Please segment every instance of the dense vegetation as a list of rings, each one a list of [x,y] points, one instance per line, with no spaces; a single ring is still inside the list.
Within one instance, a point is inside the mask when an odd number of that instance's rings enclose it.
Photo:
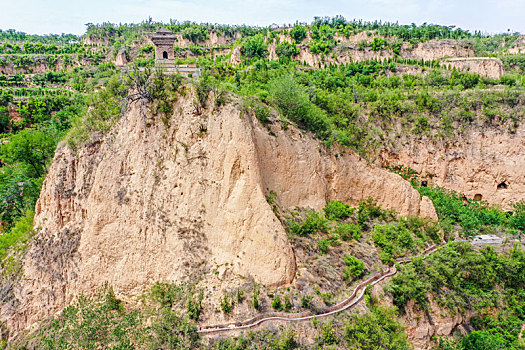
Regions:
[[[379,256],[383,263],[392,263],[395,258],[416,254],[434,244],[440,243],[445,238],[441,225],[430,220],[417,217],[403,217],[391,210],[384,210],[371,199],[359,203],[357,210],[346,204],[336,201],[330,201],[324,209],[324,213],[309,211],[305,213],[291,213],[292,218],[287,219],[285,223],[289,232],[293,235],[303,236],[308,235],[316,235],[318,239],[317,244],[321,253],[328,253],[330,246],[339,246],[341,242],[355,240],[359,241],[363,237],[371,239],[375,246],[380,248]],[[345,276],[350,279],[361,276],[363,272],[363,263],[351,256],[346,256],[344,262],[348,265],[345,271]]]
[[[517,246],[508,253],[498,253],[489,247],[477,251],[469,243],[451,243],[425,259],[417,258],[410,264],[400,267],[402,273],[393,278],[387,289],[393,296],[395,305],[402,309],[406,307],[409,300],[414,300],[418,308],[428,309],[432,300],[451,313],[464,313],[468,310],[475,313],[472,323],[477,331],[460,341],[459,349],[480,349],[519,348],[517,336],[525,319],[525,295],[523,287],[525,283],[523,271],[525,264],[525,252]]]

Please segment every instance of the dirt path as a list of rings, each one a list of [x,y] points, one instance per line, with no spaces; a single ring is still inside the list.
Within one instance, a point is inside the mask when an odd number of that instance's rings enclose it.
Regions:
[[[373,276],[362,282],[355,288],[352,294],[341,302],[331,307],[327,311],[317,314],[286,314],[268,313],[259,315],[247,320],[240,322],[225,324],[214,325],[198,330],[198,333],[202,335],[207,334],[211,334],[242,330],[253,328],[267,321],[276,321],[293,322],[309,320],[315,318],[327,317],[351,308],[355,306],[363,297],[367,286],[376,284],[390,277],[394,276],[397,272],[397,268],[394,266],[387,270]],[[396,260],[397,263],[406,263],[412,261],[413,258],[427,255],[438,249],[442,244],[430,247],[414,257],[402,258]]]

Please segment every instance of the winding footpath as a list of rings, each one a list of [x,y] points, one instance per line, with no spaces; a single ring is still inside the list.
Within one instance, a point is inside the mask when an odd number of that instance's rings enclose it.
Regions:
[[[199,335],[205,335],[250,329],[258,326],[265,322],[272,321],[295,322],[330,316],[351,308],[358,304],[363,297],[367,286],[372,286],[384,280],[397,274],[397,269],[395,265],[387,270],[373,276],[362,282],[356,287],[351,295],[339,303],[330,307],[317,314],[312,314],[311,312],[294,314],[272,313],[261,314],[245,321],[232,323],[206,326],[198,330]],[[399,264],[411,262],[413,258],[421,256],[426,256],[435,251],[444,243],[428,248],[416,256],[412,257],[396,259],[395,262]]]

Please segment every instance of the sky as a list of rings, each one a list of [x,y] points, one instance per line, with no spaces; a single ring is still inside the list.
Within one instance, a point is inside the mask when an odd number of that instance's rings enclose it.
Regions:
[[[155,21],[167,22],[171,19],[226,24],[242,24],[263,26],[289,24],[297,21],[310,23],[314,16],[327,16],[342,15],[347,19],[379,20],[408,24],[413,23],[420,24],[425,22],[435,24],[452,25],[473,31],[478,30],[488,33],[517,32],[525,33],[525,0],[206,0],[39,0],[0,0],[0,29],[14,29],[32,34],[65,33],[83,34],[85,30],[85,23],[100,23],[104,22],[123,23],[140,22],[151,17]]]

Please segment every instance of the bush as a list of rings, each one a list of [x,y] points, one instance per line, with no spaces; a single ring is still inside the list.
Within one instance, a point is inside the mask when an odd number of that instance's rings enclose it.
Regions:
[[[0,235],[0,262],[7,256],[10,249],[19,244],[26,242],[30,238],[33,233],[33,228],[34,210],[28,210],[25,215],[18,219],[10,231]]]
[[[420,187],[418,189],[421,195],[428,196],[432,201],[436,209],[437,214],[440,220],[447,221],[453,224],[459,224],[467,234],[478,232],[484,226],[501,226],[507,224],[506,214],[498,208],[488,206],[487,203],[474,200],[464,200],[463,196],[456,192],[437,187]]]
[[[466,337],[462,341],[462,345],[465,350],[476,349],[491,350],[510,349],[511,347],[511,343],[499,334],[494,334],[489,331],[473,331]]]
[[[318,213],[314,211],[311,211],[306,214],[305,220],[301,222],[298,222],[292,219],[287,221],[287,227],[290,232],[297,235],[302,236],[308,235],[317,232],[328,233],[329,228],[327,220]]]
[[[344,271],[344,276],[345,280],[350,281],[363,275],[365,269],[364,264],[364,262],[354,256],[353,256],[347,254],[344,258],[344,260],[347,266],[346,267]]]
[[[297,43],[301,43],[307,36],[307,32],[305,27],[301,26],[296,26],[290,30],[290,35]]]
[[[222,311],[226,314],[230,314],[232,312],[233,308],[233,299],[232,301],[228,294],[224,294],[223,298],[221,300],[221,307]]]
[[[346,241],[351,239],[360,240],[362,236],[362,233],[361,226],[351,223],[342,223],[338,225],[337,225],[335,229],[336,233],[338,234],[340,238]]]
[[[331,243],[329,239],[327,238],[323,238],[317,241],[318,247],[322,254],[324,254],[328,253]]]
[[[271,305],[273,309],[281,311],[283,310],[283,305],[280,296],[277,294],[276,294],[273,299]]]
[[[327,205],[324,208],[326,218],[336,220],[345,219],[351,216],[355,210],[347,204],[342,203],[338,201],[329,201]]]
[[[402,255],[407,251],[413,251],[415,248],[415,243],[410,230],[395,223],[391,223],[384,225],[376,225],[372,231],[372,238],[376,246],[380,247],[385,254],[382,258],[386,259],[382,261],[385,263],[390,262],[390,257],[396,257]]]
[[[264,58],[268,55],[267,48],[265,42],[264,36],[261,34],[257,34],[257,35],[246,38],[241,47],[241,51],[244,56],[249,59],[257,59]]]
[[[428,308],[428,295],[431,294],[440,307],[449,309],[453,313],[464,309],[474,310],[498,308],[506,306],[520,312],[525,301],[525,295],[522,291],[522,287],[525,282],[525,276],[517,266],[525,265],[525,252],[518,248],[503,254],[498,254],[490,247],[477,251],[467,241],[448,244],[426,258],[414,259],[411,264],[403,265],[386,290],[393,294],[394,305],[404,307],[410,299],[414,300],[419,307]]]
[[[523,233],[525,233],[525,201],[521,200],[513,205],[514,209],[514,214],[510,219],[510,226],[515,229],[519,230]]]
[[[92,298],[81,296],[71,305],[65,308],[61,314],[55,317],[41,329],[36,339],[37,346],[34,348],[53,349],[61,348],[76,349],[93,349],[102,348],[129,349],[132,343],[138,346],[144,345],[145,331],[140,322],[139,314],[135,312],[127,312],[119,307],[120,302],[114,297],[111,287],[106,286],[99,294]],[[155,322],[153,326],[154,332],[160,331]],[[161,334],[155,333],[163,337],[165,333]]]
[[[150,298],[155,302],[159,303],[163,307],[171,308],[176,305],[183,300],[186,296],[187,291],[188,287],[183,284],[170,283],[164,282],[157,282],[152,286],[150,293]]]
[[[254,288],[252,302],[253,307],[257,310],[259,309],[259,299],[260,289],[258,285],[254,285]]]
[[[150,348],[161,349],[195,349],[199,347],[200,341],[196,326],[190,323],[188,319],[167,308],[160,309],[160,316],[152,323],[151,327],[152,335],[151,334]],[[131,343],[127,348],[131,348]]]
[[[343,333],[343,337],[349,349],[373,350],[377,349],[377,344],[381,344],[383,349],[398,350],[411,349],[404,327],[398,321],[396,312],[394,308],[372,307],[370,312],[362,315],[352,315],[350,319],[345,324]]]
[[[299,50],[295,44],[286,42],[285,40],[284,42],[278,44],[276,48],[276,52],[280,59],[283,58],[291,59],[291,58],[296,56],[299,54]]]
[[[339,338],[338,338],[333,326],[333,324],[331,321],[324,324],[321,331],[321,335],[320,339],[323,345],[334,345],[338,343],[339,342]]]
[[[306,308],[308,309],[312,307],[312,302],[313,296],[309,295],[303,295],[301,298],[301,306],[302,308]]]
[[[187,314],[189,318],[197,322],[202,312],[202,303],[203,297],[204,295],[202,290],[199,292],[197,297],[196,298],[192,292],[188,297],[187,306]]]
[[[289,312],[291,310],[293,305],[292,304],[291,298],[289,294],[286,294],[283,299],[283,307],[284,311]]]
[[[310,102],[308,95],[303,87],[296,83],[291,76],[284,76],[274,80],[269,83],[269,100],[281,111],[283,115],[295,122],[301,127],[313,132],[319,137],[323,139],[327,138],[331,133],[327,115],[322,109]]]
[[[386,211],[381,208],[373,199],[369,198],[369,199],[360,202],[358,208],[358,217],[357,221],[360,226],[364,229],[369,229],[368,222],[375,219],[381,219],[386,220],[395,216],[392,212]]]

